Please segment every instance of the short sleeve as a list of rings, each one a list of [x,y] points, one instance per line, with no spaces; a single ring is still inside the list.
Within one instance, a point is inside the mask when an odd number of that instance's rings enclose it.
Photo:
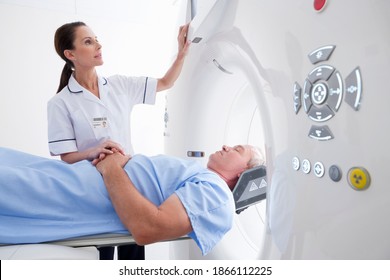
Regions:
[[[225,182],[219,184],[202,181],[203,182],[186,182],[185,185],[178,189],[176,193],[187,211],[193,230],[189,235],[196,243],[201,250],[203,255],[205,255],[211,251],[214,247],[231,228],[232,227],[234,212],[234,203],[232,194]]]
[[[156,97],[157,81],[157,80],[153,78],[148,77],[144,79],[146,80],[145,81],[144,95],[143,102],[144,104],[148,104],[152,105],[155,104]]]
[[[57,155],[69,152],[77,151],[76,141],[73,127],[68,113],[65,106],[61,106],[62,100],[58,99],[53,99],[48,102],[47,106],[48,126],[48,140],[49,148],[51,155]]]

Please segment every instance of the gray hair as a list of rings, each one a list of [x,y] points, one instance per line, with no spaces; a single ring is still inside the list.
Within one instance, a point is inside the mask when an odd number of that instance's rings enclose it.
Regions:
[[[264,165],[265,163],[265,158],[263,152],[259,147],[250,145],[251,153],[252,151],[252,156],[249,162],[248,161],[248,166],[249,168],[253,168],[257,166]]]

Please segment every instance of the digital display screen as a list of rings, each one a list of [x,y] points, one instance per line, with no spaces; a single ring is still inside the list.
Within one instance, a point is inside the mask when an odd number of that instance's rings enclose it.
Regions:
[[[266,198],[267,183],[266,172],[266,166],[259,166],[252,169],[247,170],[242,173],[236,185],[233,190],[233,194],[235,202],[236,209],[237,214],[251,205],[255,204]]]

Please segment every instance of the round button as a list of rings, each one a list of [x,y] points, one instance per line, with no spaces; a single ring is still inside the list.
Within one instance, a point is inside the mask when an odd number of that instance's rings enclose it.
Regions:
[[[313,171],[316,176],[320,178],[324,176],[325,170],[324,165],[320,162],[316,162],[313,166]]]
[[[328,92],[326,85],[323,83],[319,83],[315,84],[312,90],[311,95],[312,99],[314,104],[319,105],[323,104],[325,101],[327,97],[327,90]]]
[[[356,189],[357,190],[363,190],[368,188],[370,184],[370,176],[368,172],[365,168],[359,167],[354,167],[349,170],[348,175],[348,182],[352,188]]]
[[[327,1],[325,0],[314,0],[314,9],[319,12],[320,11],[322,11],[323,10],[325,6]]]
[[[300,162],[298,157],[294,157],[292,160],[292,163],[293,169],[297,171],[298,169],[299,171],[300,166]]]
[[[311,164],[309,160],[308,159],[304,159],[302,162],[302,171],[306,174],[310,173],[311,168]]]
[[[329,175],[332,181],[333,180],[334,182],[338,182],[340,181],[342,177],[342,173],[341,169],[337,166],[336,165],[332,165],[331,167],[330,165],[329,171]]]

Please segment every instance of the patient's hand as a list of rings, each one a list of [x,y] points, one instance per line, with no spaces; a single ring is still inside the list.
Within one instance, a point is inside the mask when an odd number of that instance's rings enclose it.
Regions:
[[[96,159],[92,161],[92,164],[96,166],[97,170],[102,174],[107,171],[108,171],[109,168],[116,168],[118,167],[123,168],[126,164],[131,158],[131,156],[129,155],[124,155],[120,152],[114,150],[114,153],[110,155],[106,155],[101,159]]]
[[[107,155],[111,154],[115,151],[125,154],[123,149],[120,144],[117,143],[111,140],[107,140],[87,150],[87,159],[92,161],[96,159],[103,159],[105,155]]]

